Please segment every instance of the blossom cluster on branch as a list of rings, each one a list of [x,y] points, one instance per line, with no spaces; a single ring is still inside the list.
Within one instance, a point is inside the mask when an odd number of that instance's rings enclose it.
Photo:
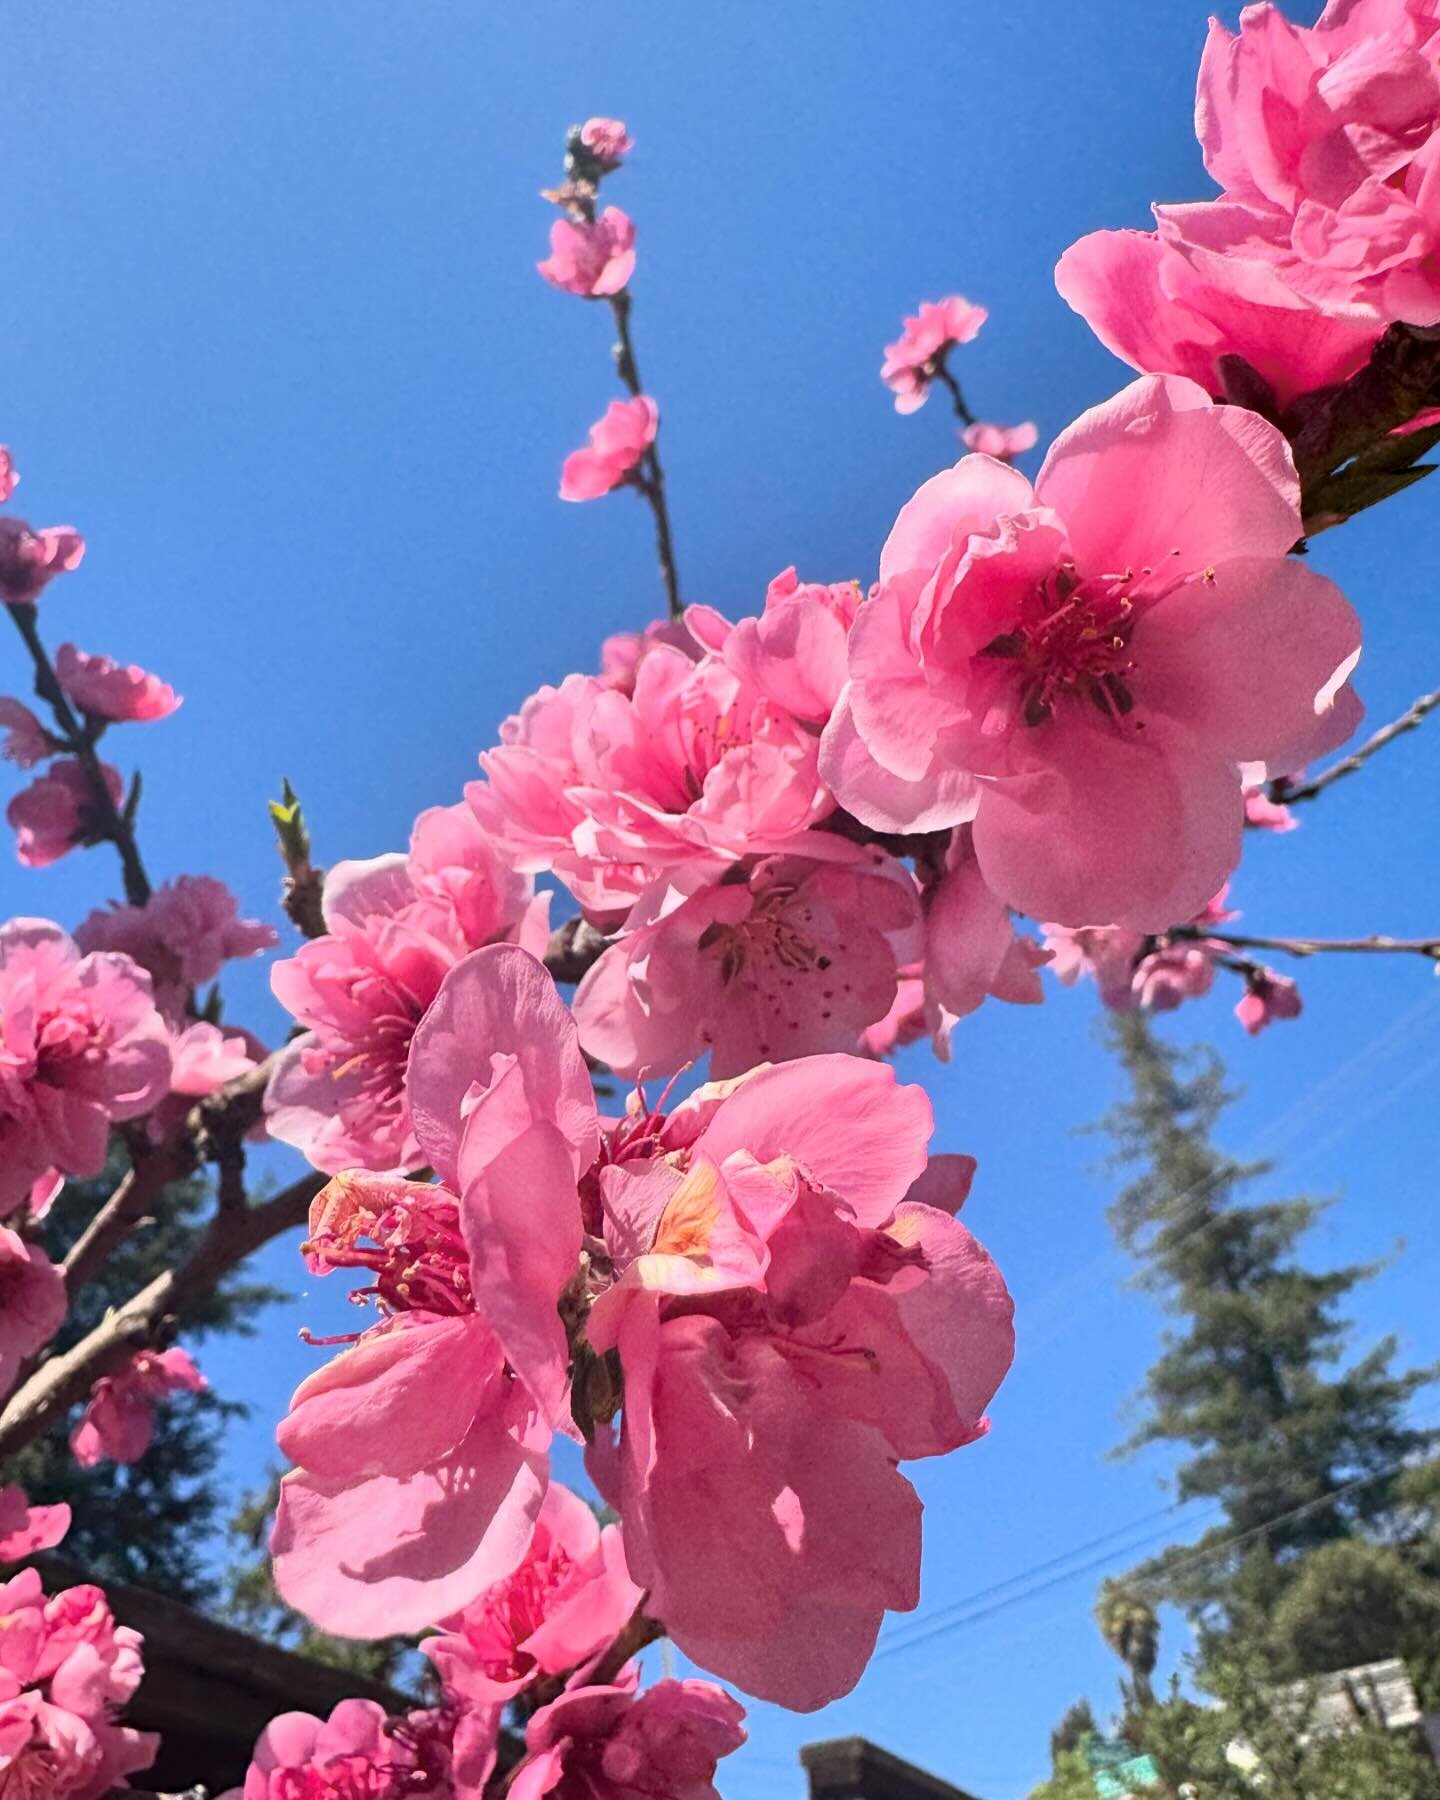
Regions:
[[[652,513],[666,612],[526,698],[478,753],[478,779],[419,814],[405,851],[318,868],[294,793],[273,807],[298,945],[269,974],[296,1030],[274,1054],[223,1015],[222,968],[280,941],[208,873],[151,882],[137,842],[140,787],[97,754],[112,725],[163,721],[181,701],[156,675],[43,639],[39,602],[84,553],[75,531],[0,520],[0,591],[30,663],[36,704],[0,697],[3,754],[34,777],[8,804],[20,863],[37,870],[85,845],[117,853],[121,892],[74,929],[26,916],[0,926],[0,1458],[79,1408],[69,1439],[82,1466],[144,1454],[157,1405],[205,1380],[175,1337],[192,1302],[268,1238],[304,1219],[307,1268],[348,1278],[362,1318],[295,1391],[277,1435],[288,1462],[271,1545],[280,1593],[325,1630],[360,1638],[419,1633],[437,1699],[394,1718],[366,1700],[274,1720],[257,1744],[241,1800],[709,1797],[719,1759],[744,1741],[741,1704],[705,1679],[640,1684],[639,1652],[665,1634],[697,1665],[755,1698],[809,1711],[853,1688],[887,1614],[919,1602],[921,1502],[899,1467],[979,1440],[1014,1353],[1011,1295],[961,1219],[974,1159],[934,1145],[932,1105],[887,1059],[926,1036],[943,1059],[986,1001],[1038,1005],[1046,978],[1093,977],[1105,1005],[1167,1010],[1235,975],[1245,1031],[1300,1013],[1295,983],[1248,952],[1402,951],[1440,960],[1440,940],[1270,938],[1237,933],[1227,891],[1246,845],[1423,718],[1436,695],[1320,773],[1358,725],[1359,612],[1298,550],[1307,536],[1418,480],[1440,413],[1436,230],[1440,0],[1333,0],[1311,30],[1261,4],[1212,34],[1200,75],[1199,133],[1222,199],[1158,210],[1155,234],[1096,233],[1061,259],[1060,291],[1140,374],[1056,435],[1032,481],[1013,466],[1038,434],[975,417],[950,362],[988,316],[958,294],[918,308],[881,368],[902,414],[946,388],[968,453],[918,488],[858,579],[778,574],[751,609],[687,600],[679,578],[655,401],[641,385],[634,333],[635,223],[600,194],[635,150],[624,123],[597,117],[569,133],[543,280],[610,313],[622,389],[561,473],[567,501],[633,488]],[[28,1569],[0,1595],[0,1788],[26,1796],[98,1796],[154,1751],[115,1718],[139,1678],[139,1645],[88,1587],[46,1598]],[[54,1346],[71,1301],[169,1182],[208,1163],[217,1170],[215,1215],[196,1252],[62,1352]],[[96,1175],[119,1144],[129,1171],[57,1268],[38,1230],[63,1181]],[[0,1558],[17,1559],[58,1543],[68,1520],[0,1488]],[[246,1144],[262,1135],[300,1151],[311,1171],[267,1201],[247,1195]],[[557,1438],[578,1445],[609,1522],[551,1477]],[[17,478],[0,451],[0,501]]]

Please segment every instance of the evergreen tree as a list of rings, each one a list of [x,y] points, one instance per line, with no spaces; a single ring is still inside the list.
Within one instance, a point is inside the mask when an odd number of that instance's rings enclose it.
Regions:
[[[89,1471],[77,1467],[67,1445],[71,1420],[64,1420],[0,1468],[0,1482],[18,1482],[35,1503],[66,1502],[72,1507],[72,1528],[59,1552],[97,1581],[118,1580],[145,1586],[194,1604],[215,1600],[219,1588],[207,1564],[227,1515],[227,1501],[216,1480],[225,1428],[244,1409],[207,1392],[177,1395],[156,1407],[153,1445],[137,1463],[123,1467],[107,1463]],[[209,1184],[197,1177],[169,1185],[158,1199],[148,1222],[134,1231],[78,1293],[56,1346],[63,1351],[90,1330],[107,1312],[192,1252],[214,1204]],[[252,1334],[257,1313],[281,1294],[233,1272],[186,1316],[181,1329],[187,1346],[218,1332]],[[43,1225],[43,1247],[58,1263],[114,1188],[127,1167],[118,1149],[104,1175],[92,1181],[68,1182]]]
[[[1070,1706],[1050,1734],[1050,1749],[1053,1762],[1063,1753],[1075,1750],[1096,1730],[1096,1722],[1089,1699],[1081,1698]]]
[[[1234,1161],[1211,1141],[1214,1128],[1231,1098],[1213,1053],[1184,1058],[1155,1038],[1142,1014],[1113,1014],[1110,1030],[1132,1085],[1130,1098],[1105,1120],[1121,1161],[1137,1171],[1110,1211],[1119,1242],[1140,1261],[1139,1285],[1156,1294],[1175,1322],[1143,1388],[1141,1421],[1121,1453],[1167,1442],[1187,1448],[1175,1478],[1178,1498],[1219,1500],[1225,1520],[1195,1545],[1172,1548],[1128,1577],[1123,1586],[1155,1603],[1168,1599],[1211,1629],[1262,1635],[1307,1554],[1325,1545],[1374,1536],[1401,1514],[1404,1470],[1437,1436],[1406,1425],[1407,1402],[1437,1371],[1392,1372],[1395,1341],[1388,1338],[1348,1367],[1341,1367],[1348,1332],[1339,1305],[1374,1270],[1357,1265],[1315,1275],[1296,1262],[1296,1247],[1327,1203],[1308,1196],[1248,1205],[1239,1196],[1269,1165]],[[1331,1643],[1326,1657],[1351,1653],[1344,1643]]]

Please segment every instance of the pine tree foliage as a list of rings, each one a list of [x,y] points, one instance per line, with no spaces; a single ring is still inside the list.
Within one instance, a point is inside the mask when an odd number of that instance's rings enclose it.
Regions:
[[[212,1392],[178,1395],[156,1408],[154,1441],[144,1457],[128,1468],[106,1463],[89,1472],[76,1466],[68,1447],[69,1419],[0,1468],[0,1481],[20,1483],[35,1503],[68,1502],[74,1519],[61,1553],[99,1582],[118,1580],[149,1587],[193,1604],[214,1601],[219,1588],[212,1572],[227,1508],[218,1477],[225,1431],[245,1410]],[[62,1351],[90,1330],[110,1308],[128,1298],[164,1270],[189,1256],[214,1205],[207,1182],[194,1178],[168,1186],[155,1205],[152,1217],[128,1238],[77,1296],[55,1347]],[[231,1274],[181,1322],[180,1334],[188,1348],[217,1333],[252,1334],[262,1308],[282,1297],[278,1290],[244,1279],[243,1271]],[[43,1226],[44,1247],[59,1261],[121,1179],[127,1163],[118,1148],[103,1177],[67,1184]]]
[[[1345,1367],[1347,1335],[1340,1303],[1375,1270],[1360,1265],[1314,1274],[1297,1261],[1297,1247],[1327,1203],[1309,1196],[1247,1204],[1242,1194],[1269,1166],[1237,1162],[1213,1143],[1213,1131],[1231,1098],[1213,1053],[1186,1059],[1158,1040],[1140,1014],[1120,1014],[1110,1028],[1131,1082],[1131,1097],[1106,1120],[1121,1162],[1134,1172],[1110,1213],[1118,1238],[1140,1263],[1139,1284],[1156,1295],[1174,1322],[1142,1389],[1140,1422],[1121,1453],[1161,1443],[1184,1447],[1174,1481],[1179,1500],[1213,1499],[1223,1506],[1225,1520],[1196,1545],[1169,1550],[1130,1578],[1154,1602],[1168,1599],[1209,1624],[1258,1627],[1269,1618],[1306,1554],[1323,1545],[1377,1534],[1396,1516],[1404,1467],[1433,1445],[1436,1435],[1407,1425],[1408,1402],[1438,1371],[1393,1372],[1395,1341],[1388,1338]]]

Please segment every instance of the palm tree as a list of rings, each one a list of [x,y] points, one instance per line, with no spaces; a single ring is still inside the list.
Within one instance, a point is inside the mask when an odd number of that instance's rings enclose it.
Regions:
[[[1102,1585],[1095,1609],[1096,1623],[1107,1645],[1125,1663],[1130,1675],[1129,1691],[1135,1705],[1142,1709],[1155,1704],[1151,1678],[1158,1658],[1159,1622],[1153,1607],[1133,1590],[1107,1578]]]

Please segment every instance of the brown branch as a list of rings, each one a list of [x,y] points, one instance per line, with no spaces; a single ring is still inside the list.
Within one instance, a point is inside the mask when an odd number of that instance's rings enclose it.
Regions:
[[[35,692],[50,706],[70,753],[79,761],[90,789],[90,812],[98,838],[114,843],[121,860],[126,899],[131,905],[144,906],[151,896],[152,886],[140,855],[131,819],[109,792],[92,737],[77,719],[41,640],[34,606],[7,604],[7,609],[31,655],[35,670]]]
[[[62,1269],[70,1298],[85,1285],[135,1226],[144,1218],[152,1202],[167,1184],[186,1174],[193,1167],[194,1157],[179,1145],[150,1152],[137,1158],[109,1198],[94,1215],[64,1259]]]
[[[640,463],[641,477],[633,484],[649,504],[655,519],[658,561],[670,618],[679,619],[683,615],[672,535],[665,490],[665,478],[656,438],[648,448]],[[631,298],[627,289],[609,297],[618,339],[614,352],[617,372],[633,397],[641,398],[643,391],[630,328]]]
[[[1269,951],[1298,958],[1328,953],[1363,954],[1414,954],[1440,963],[1440,936],[1420,939],[1399,939],[1382,935],[1343,939],[1256,936],[1206,927],[1186,925],[1173,928],[1163,935],[1170,941],[1216,943],[1235,949]]]
[[[608,946],[610,940],[580,915],[564,922],[551,933],[543,959],[544,965],[556,982],[571,984],[579,982]]]
[[[1440,688],[1419,697],[1405,714],[1378,730],[1352,753],[1311,779],[1293,784],[1285,777],[1279,777],[1268,784],[1268,795],[1273,803],[1289,805],[1314,798],[1335,782],[1357,771],[1378,751],[1397,738],[1417,728],[1428,714],[1440,706]]]
[[[585,1677],[585,1687],[610,1686],[630,1660],[648,1645],[667,1635],[663,1624],[645,1615],[643,1609],[646,1595],[611,1645]],[[514,1699],[527,1718],[554,1701],[564,1692],[575,1671],[570,1670],[536,1679]],[[487,1789],[486,1800],[504,1800],[523,1757],[523,1752],[513,1765],[499,1770]]]
[[[0,1465],[48,1428],[52,1421],[86,1396],[97,1379],[116,1370],[138,1349],[149,1347],[169,1333],[194,1303],[212,1291],[220,1279],[271,1239],[306,1221],[311,1201],[327,1177],[313,1170],[270,1199],[237,1212],[218,1211],[189,1261],[156,1276],[145,1288],[108,1314],[78,1344],[42,1364],[0,1413]]]
[[[964,399],[958,382],[948,368],[944,350],[930,367],[933,377],[941,382],[950,393],[956,417],[966,426],[974,425],[977,421]]]

